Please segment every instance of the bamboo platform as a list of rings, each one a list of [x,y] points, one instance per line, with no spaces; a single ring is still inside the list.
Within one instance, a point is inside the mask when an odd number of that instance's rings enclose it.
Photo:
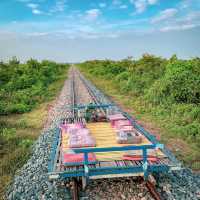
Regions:
[[[117,143],[116,136],[116,129],[112,128],[110,123],[108,122],[98,122],[94,123],[87,123],[85,128],[89,129],[90,133],[92,136],[96,141],[96,147],[89,147],[92,148],[106,148],[130,146],[135,146],[150,145],[152,144],[145,136],[141,134],[142,140],[143,141],[139,144],[121,144]],[[142,155],[142,151],[138,150],[133,150],[135,151],[121,151],[101,152],[95,153],[96,157],[98,161],[111,161],[122,160],[122,158],[124,154],[133,155]],[[61,147],[63,152],[69,152],[70,150],[68,143],[69,138],[68,134],[63,134],[62,137],[62,145]],[[158,149],[156,150],[148,150],[147,155],[150,156],[155,156],[159,158],[163,158],[166,156]]]

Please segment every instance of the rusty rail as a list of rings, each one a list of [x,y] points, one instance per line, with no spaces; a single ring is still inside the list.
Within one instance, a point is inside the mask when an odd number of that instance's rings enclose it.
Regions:
[[[144,182],[146,187],[150,193],[153,199],[154,198],[156,200],[162,200],[162,199],[161,195],[157,192],[155,185],[156,183],[154,177],[153,178],[152,176],[153,180],[152,179],[146,180],[144,180],[144,177],[138,177],[138,181],[141,183],[142,182]]]
[[[156,190],[156,188],[154,184],[149,181],[145,181],[147,182],[145,184],[149,191],[152,197],[156,200],[162,200],[161,196],[160,195]]]

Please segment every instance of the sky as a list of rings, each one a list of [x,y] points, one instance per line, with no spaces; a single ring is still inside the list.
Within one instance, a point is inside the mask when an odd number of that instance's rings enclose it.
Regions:
[[[188,58],[200,56],[200,0],[0,0],[0,60],[7,60],[13,56],[15,56],[24,61],[30,58],[55,60],[61,62],[78,62],[91,59],[122,59],[131,56],[138,59],[142,54],[147,53],[165,57],[169,57],[176,53],[179,58]]]

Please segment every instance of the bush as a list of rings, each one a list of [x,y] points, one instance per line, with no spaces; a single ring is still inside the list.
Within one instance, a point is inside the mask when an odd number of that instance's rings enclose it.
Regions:
[[[147,54],[144,54],[139,60],[125,59],[121,61],[102,60],[88,61],[80,64],[80,68],[91,77],[92,75],[96,79],[109,80],[109,84],[113,84],[113,88],[117,88],[117,92],[134,99],[139,108],[135,109],[145,113],[149,113],[155,118],[159,120],[168,121],[169,124],[164,124],[163,126],[167,127],[172,133],[180,136],[193,142],[200,142],[200,85],[200,58],[196,58],[188,60],[180,60],[174,54],[169,60]]]
[[[10,63],[6,63],[0,62],[0,81],[1,85],[0,94],[0,114],[18,113],[22,113],[30,111],[33,108],[47,97],[48,97],[48,93],[46,92],[50,84],[59,79],[62,74],[69,65],[59,64],[47,60],[40,62],[36,60],[32,59],[28,60],[26,64],[21,64],[15,57],[8,62]]]
[[[24,104],[20,103],[16,104],[12,104],[7,106],[7,113],[18,113],[18,114],[27,112],[31,110],[31,106],[29,105]]]
[[[153,100],[151,101],[158,104],[160,103],[167,102],[165,101],[172,103],[192,103],[196,104],[200,103],[200,67],[199,69],[200,64],[199,60],[195,59],[187,61],[177,60],[170,62],[169,63],[166,68],[166,72],[162,78],[155,82],[155,83],[149,91],[148,90],[147,99]]]
[[[119,82],[123,81],[127,81],[129,78],[129,73],[126,71],[123,72],[117,75],[115,79],[117,79],[115,80]]]
[[[88,61],[82,64],[81,63],[81,67],[87,69],[89,73],[94,75],[95,76],[99,76],[107,79],[111,79],[115,80],[115,85],[119,86],[119,87],[122,92],[131,92],[135,94],[135,95],[139,95],[144,94],[145,89],[149,88],[155,81],[156,80],[164,74],[165,69],[167,61],[164,59],[147,54],[144,54],[142,58],[139,60],[135,61],[129,58],[118,62],[109,60],[101,61],[96,60],[94,61]]]

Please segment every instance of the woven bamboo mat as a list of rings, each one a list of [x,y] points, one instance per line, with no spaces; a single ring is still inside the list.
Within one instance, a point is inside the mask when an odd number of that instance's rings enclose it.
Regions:
[[[116,138],[116,131],[115,129],[111,127],[110,123],[106,122],[100,122],[96,123],[89,123],[88,122],[87,127],[90,131],[91,135],[95,138],[96,142],[96,146],[100,148],[107,147],[119,147],[128,146],[132,146],[133,144],[118,144]],[[142,135],[141,134],[142,138],[142,143],[138,144],[134,144],[135,147],[136,146],[148,145],[152,144],[147,138]]]
[[[96,142],[96,147],[89,147],[92,148],[105,148],[114,147],[135,146],[148,145],[152,144],[146,137],[141,134],[142,138],[142,143],[138,144],[118,144],[116,138],[116,131],[115,129],[111,127],[110,123],[106,122],[98,122],[96,123],[88,123],[85,127],[89,129],[91,135],[95,138]],[[125,151],[107,152],[101,152],[95,153],[96,155],[97,160],[102,161],[109,161],[122,160],[122,156],[125,154],[138,155],[142,155],[142,151],[140,150],[136,150],[132,151],[128,151],[124,152]],[[65,134],[62,134],[62,152],[66,152],[70,149],[68,143],[69,137],[67,133],[63,133]],[[165,157],[165,155],[159,150],[148,150],[147,154],[159,157]]]

